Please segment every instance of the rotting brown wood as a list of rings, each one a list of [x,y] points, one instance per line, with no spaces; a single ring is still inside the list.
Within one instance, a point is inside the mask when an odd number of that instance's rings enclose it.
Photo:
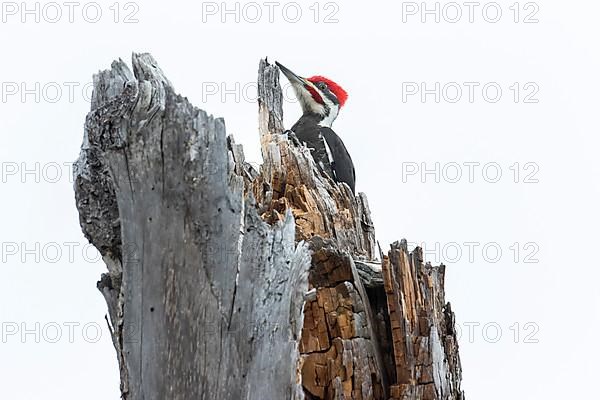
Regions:
[[[374,330],[374,318],[368,295],[360,278],[352,258],[346,253],[339,251],[331,241],[314,238],[310,243],[313,254],[309,282],[313,288],[314,294],[305,304],[305,323],[301,339],[300,352],[303,360],[302,379],[305,389],[313,398],[324,399],[336,399],[340,398],[361,400],[386,398],[387,381],[378,340]]]
[[[445,303],[444,292],[444,282],[445,266],[433,267],[429,264],[423,264],[422,252],[419,247],[409,254],[406,241],[392,244],[390,251],[383,261],[383,275],[392,332],[393,348],[395,356],[396,383],[391,386],[391,399],[420,399],[424,400],[451,399],[461,400],[465,397],[460,388],[461,378],[461,369],[454,323],[454,316],[449,303]]]
[[[114,343],[121,372],[121,390],[123,399],[244,399],[249,400],[312,399],[462,399],[458,353],[452,311],[444,302],[443,285],[444,269],[421,265],[419,250],[410,255],[405,247],[394,245],[383,261],[383,273],[366,195],[353,195],[347,186],[333,182],[318,171],[307,148],[291,144],[283,133],[282,95],[277,67],[262,59],[259,68],[259,126],[263,163],[258,170],[245,161],[242,146],[226,135],[223,122],[194,107],[177,94],[150,54],[133,54],[133,73],[122,60],[95,76],[92,109],[87,118],[81,154],[75,166],[75,192],[83,233],[101,252],[109,270],[97,285],[107,301]]]
[[[263,161],[260,175],[253,183],[253,192],[258,203],[262,205],[265,218],[270,221],[279,220],[287,209],[291,209],[296,221],[296,240],[307,240],[315,236],[334,240],[339,249],[345,250],[356,257],[360,256],[370,260],[376,258],[377,252],[374,231],[367,200],[364,194],[355,197],[346,185],[337,184],[319,172],[307,148],[294,146],[288,141],[283,128],[282,94],[278,68],[261,59],[258,78],[259,128]]]

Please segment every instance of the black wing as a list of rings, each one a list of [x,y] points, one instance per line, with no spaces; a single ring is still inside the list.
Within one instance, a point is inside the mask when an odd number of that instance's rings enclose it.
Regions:
[[[312,115],[305,115],[290,129],[295,133],[299,142],[304,143],[310,150],[312,156],[320,171],[325,172],[330,178],[335,179],[335,177],[327,152],[326,144],[324,139],[320,133],[322,127],[318,126],[316,117]]]
[[[331,129],[326,127],[322,127],[321,132],[331,152],[331,156],[333,157],[332,164],[332,168],[337,181],[347,183],[353,193],[355,193],[355,172],[352,160],[343,142],[335,132]]]

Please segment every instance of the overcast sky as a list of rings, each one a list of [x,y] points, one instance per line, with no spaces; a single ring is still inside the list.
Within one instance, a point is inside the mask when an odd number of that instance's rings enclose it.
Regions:
[[[118,399],[119,391],[117,361],[104,320],[106,304],[94,285],[105,267],[81,234],[73,196],[70,163],[78,157],[89,100],[91,76],[119,57],[130,63],[132,51],[152,53],[175,87],[195,105],[225,119],[228,130],[243,145],[249,160],[260,163],[255,82],[260,57],[278,60],[301,75],[322,74],[342,84],[350,96],[333,127],[347,144],[356,166],[357,190],[367,193],[381,246],[402,238],[423,246],[428,261],[447,264],[446,297],[457,314],[464,389],[469,400],[559,400],[591,398],[599,371],[596,333],[600,330],[597,256],[600,189],[598,164],[599,54],[598,1],[479,2],[474,4],[426,1],[427,13],[420,2],[367,1],[240,3],[166,1],[122,2],[108,1],[66,3],[2,2],[0,18],[0,232],[2,287],[0,294],[0,399]],[[284,112],[288,127],[299,117],[299,107],[288,90]]]

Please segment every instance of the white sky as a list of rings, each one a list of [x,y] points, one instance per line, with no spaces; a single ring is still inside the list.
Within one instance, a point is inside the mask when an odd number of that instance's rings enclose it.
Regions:
[[[74,8],[73,23],[69,23],[69,8],[58,1],[63,19],[51,24],[58,7],[39,5],[39,11],[23,15],[21,3],[0,3],[0,132],[0,256],[3,287],[0,293],[0,399],[118,399],[118,365],[104,320],[106,304],[94,285],[105,268],[81,235],[68,165],[77,157],[89,102],[82,89],[94,73],[119,57],[129,62],[131,51],[150,51],[179,91],[199,107],[223,118],[252,161],[259,161],[257,110],[253,89],[260,57],[275,58],[301,75],[323,74],[341,83],[351,95],[334,126],[349,148],[357,169],[357,190],[367,192],[381,246],[403,237],[424,245],[428,260],[447,263],[446,296],[452,303],[462,335],[460,342],[464,388],[468,399],[556,400],[590,398],[598,372],[596,339],[599,301],[597,260],[600,188],[597,158],[599,93],[598,2],[589,1],[497,2],[503,14],[498,23],[486,22],[481,1],[469,23],[469,8],[459,1],[463,19],[451,24],[457,7],[440,5],[440,23],[434,23],[435,15],[403,15],[414,7],[406,2],[275,2],[272,24],[267,4],[239,5],[238,14],[222,15],[221,2],[148,1],[114,6],[114,0],[97,2],[103,13],[99,22],[93,23],[95,8],[84,1]],[[440,103],[432,95],[409,94],[423,82],[429,90],[440,84]],[[284,107],[288,127],[299,115],[299,105],[289,100]],[[421,171],[435,169],[439,162],[439,183],[433,173],[421,177]],[[494,4],[487,7],[487,20],[495,18]],[[503,91],[499,101],[491,103],[497,87]],[[465,82],[474,82],[473,103]],[[462,98],[453,104],[457,86],[462,89]],[[137,23],[122,23],[132,11]],[[303,11],[299,22],[292,23],[296,9]],[[259,6],[263,19],[251,23]],[[463,176],[452,184],[459,165]],[[473,165],[474,175],[470,183],[468,165]],[[491,183],[499,169],[502,175],[497,183]],[[523,23],[527,16],[539,23]],[[487,101],[481,92],[487,83]]]

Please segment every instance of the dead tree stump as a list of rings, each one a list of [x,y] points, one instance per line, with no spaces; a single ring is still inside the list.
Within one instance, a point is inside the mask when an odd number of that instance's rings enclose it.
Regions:
[[[365,194],[354,196],[345,184],[337,184],[318,171],[308,149],[292,145],[283,134],[282,99],[278,69],[264,60],[259,65],[259,128],[263,159],[259,172],[245,161],[242,147],[226,136],[224,124],[179,96],[150,54],[133,54],[133,73],[121,59],[95,76],[91,111],[87,116],[81,153],[75,164],[75,196],[84,235],[100,251],[109,270],[97,284],[108,304],[110,326],[119,364],[122,399],[230,399],[234,400],[327,399],[464,399],[460,387],[461,374],[453,315],[443,296],[444,268],[422,264],[420,249],[409,254],[405,243],[392,245],[388,255],[380,256]]]

